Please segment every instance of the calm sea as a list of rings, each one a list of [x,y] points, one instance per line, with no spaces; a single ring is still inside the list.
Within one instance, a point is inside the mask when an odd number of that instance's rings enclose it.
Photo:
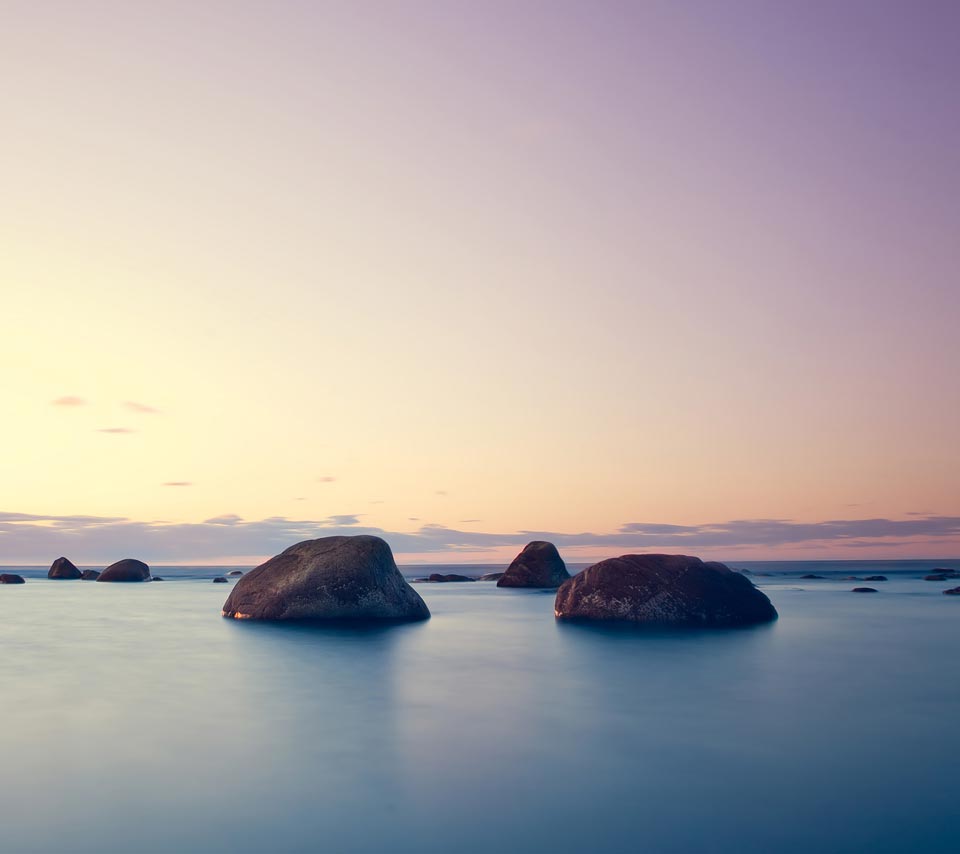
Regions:
[[[209,582],[222,569],[156,568],[166,583],[135,585],[46,581],[44,569],[23,569],[27,585],[0,587],[0,852],[117,852],[328,852],[608,852],[853,853],[958,852],[956,727],[960,714],[960,598],[940,595],[951,584],[921,580],[935,564],[960,568],[960,561],[736,564],[751,569],[780,612],[777,624],[725,632],[644,632],[555,623],[550,593],[498,589],[491,583],[418,586],[434,615],[427,623],[362,630],[232,622],[218,616],[229,587]],[[843,575],[887,574],[874,595],[853,595]],[[799,580],[808,571],[830,576],[824,580]]]

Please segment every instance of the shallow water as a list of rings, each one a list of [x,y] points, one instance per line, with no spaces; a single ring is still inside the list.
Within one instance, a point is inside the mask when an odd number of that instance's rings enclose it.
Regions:
[[[239,623],[218,617],[229,587],[208,581],[218,570],[157,569],[169,582],[137,585],[55,582],[33,576],[22,586],[0,586],[2,721],[0,728],[0,851],[5,852],[629,852],[952,852],[960,850],[956,816],[954,726],[960,709],[960,598],[940,595],[951,583],[920,580],[931,564],[749,565],[779,575],[755,578],[782,614],[772,626],[724,632],[642,632],[559,624],[552,617],[553,594],[497,589],[493,583],[418,585],[434,616],[424,624],[354,629]],[[888,574],[875,595],[854,595],[840,575]],[[799,581],[798,574],[831,571],[828,581]]]

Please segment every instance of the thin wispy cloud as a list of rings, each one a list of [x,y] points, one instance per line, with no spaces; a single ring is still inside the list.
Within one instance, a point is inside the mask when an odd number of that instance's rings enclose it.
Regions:
[[[68,395],[56,399],[51,402],[52,405],[62,407],[77,407],[86,405],[87,401],[83,398],[76,396]]]
[[[143,414],[159,414],[160,410],[148,405],[133,401],[124,401],[124,406],[131,411]]]
[[[493,532],[464,531],[437,524],[426,524],[409,533],[361,525],[359,514],[336,514],[323,519],[301,520],[278,517],[248,521],[236,514],[224,514],[199,523],[140,522],[119,517],[55,516],[8,512],[0,514],[0,540],[6,561],[44,561],[50,553],[69,553],[76,559],[98,561],[124,554],[137,554],[148,560],[187,561],[242,555],[272,555],[299,541],[331,535],[368,534],[383,537],[397,554],[483,552],[509,547],[519,548],[532,539],[546,539],[562,548],[624,553],[635,551],[720,552],[737,548],[798,546],[843,548],[858,551],[873,545],[887,547],[921,542],[937,544],[944,552],[960,543],[960,517],[934,515],[897,520],[861,519],[802,523],[789,520],[738,520],[700,525],[630,522],[613,533],[539,531]]]
[[[439,496],[447,496],[448,492],[444,490],[437,490],[436,492],[435,490],[435,494]]]
[[[321,483],[330,483],[336,481],[336,477],[330,476],[320,476],[316,478],[316,482]]]
[[[111,434],[131,434],[137,432],[134,429],[125,427],[112,427],[108,428],[99,428],[96,432]]]
[[[193,485],[193,482],[183,481],[172,481],[168,482],[164,482],[163,486],[172,487],[188,487]]]

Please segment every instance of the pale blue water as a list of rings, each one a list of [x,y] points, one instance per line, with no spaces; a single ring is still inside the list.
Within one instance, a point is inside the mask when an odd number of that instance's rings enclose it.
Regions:
[[[918,577],[942,562],[736,565],[785,574],[756,578],[782,614],[773,626],[726,632],[649,633],[556,624],[550,594],[500,589],[489,583],[418,586],[434,615],[427,623],[362,631],[232,622],[218,616],[229,587],[208,581],[218,570],[156,569],[164,584],[124,585],[47,581],[35,570],[24,586],[0,586],[0,796],[1,852],[516,852],[817,852],[958,852],[956,726],[960,709],[960,598],[940,594],[950,583],[924,582]],[[888,574],[877,595],[856,595],[839,575]],[[830,581],[798,581],[798,574],[833,572]]]

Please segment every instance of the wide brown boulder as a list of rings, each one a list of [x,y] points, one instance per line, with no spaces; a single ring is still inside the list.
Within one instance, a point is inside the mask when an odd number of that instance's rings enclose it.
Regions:
[[[497,582],[497,587],[530,588],[556,588],[570,578],[568,571],[556,548],[552,543],[543,541],[534,541],[527,544],[521,552],[512,562],[504,574]]]
[[[96,579],[97,582],[142,582],[150,580],[150,571],[147,564],[135,559],[128,558],[115,562],[102,571]]]
[[[48,572],[48,579],[67,580],[76,580],[82,578],[82,573],[68,558],[61,556],[56,559],[52,564]]]
[[[233,588],[222,610],[223,616],[238,619],[281,620],[382,620],[405,621],[426,619],[431,615],[424,601],[400,574],[388,544],[377,536],[337,536],[305,541],[292,546],[241,577]]]
[[[632,554],[605,560],[590,567],[564,583],[556,593],[555,614],[559,619],[630,622],[656,626],[731,627],[774,621],[778,615],[770,600],[745,577],[722,564],[684,555]]]

